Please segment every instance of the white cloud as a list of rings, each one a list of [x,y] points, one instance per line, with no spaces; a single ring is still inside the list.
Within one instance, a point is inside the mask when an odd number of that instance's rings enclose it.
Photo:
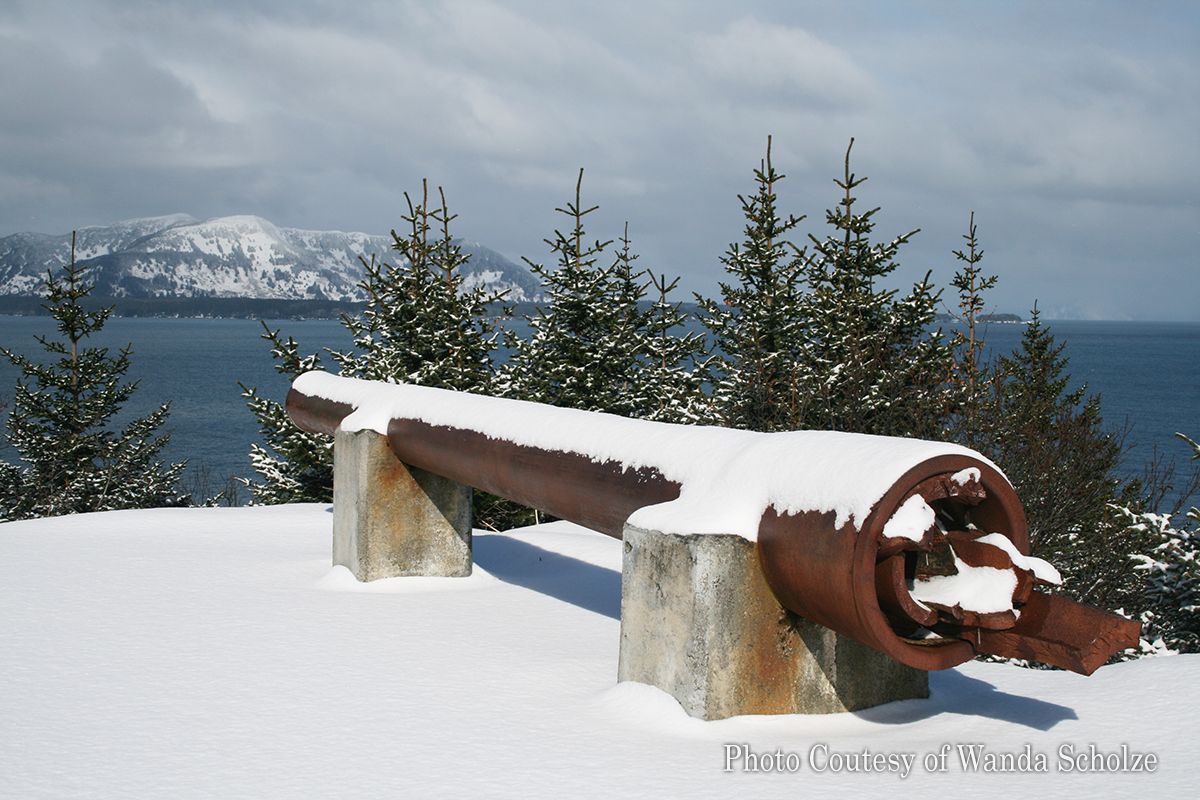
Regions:
[[[698,66],[721,85],[735,102],[742,98],[755,101],[839,111],[861,108],[869,104],[876,94],[873,80],[847,53],[800,28],[762,23],[751,17],[732,21],[719,35],[704,34],[696,37],[696,55]]]

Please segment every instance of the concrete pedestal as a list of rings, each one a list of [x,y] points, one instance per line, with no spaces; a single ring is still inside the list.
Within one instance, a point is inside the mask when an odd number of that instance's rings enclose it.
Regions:
[[[472,488],[402,463],[394,456],[385,437],[373,431],[349,432],[337,430],[334,443],[334,477],[333,564],[347,566],[361,582],[397,576],[437,576],[460,577],[472,574]]]
[[[762,575],[755,543],[733,535],[673,535],[626,526],[623,533],[624,546],[619,679],[636,681],[659,687],[676,698],[691,716],[712,720],[747,714],[816,714],[858,710],[897,700],[929,697],[927,673],[904,665],[868,647],[784,610],[775,599]]]

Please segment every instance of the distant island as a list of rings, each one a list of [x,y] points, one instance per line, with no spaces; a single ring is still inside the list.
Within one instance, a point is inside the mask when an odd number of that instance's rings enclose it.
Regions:
[[[114,313],[123,316],[261,316],[259,309],[284,309],[291,315],[336,317],[347,308],[367,300],[362,285],[365,260],[398,258],[391,237],[333,231],[310,231],[280,227],[255,216],[222,217],[204,221],[180,214],[138,219],[56,235],[20,233],[0,238],[0,298],[38,298],[43,294],[47,270],[57,270],[74,258],[97,295],[118,300]],[[543,299],[540,283],[529,269],[474,241],[454,240],[470,260],[462,269],[465,290],[481,285],[505,293],[512,302],[536,302]],[[38,303],[29,304],[13,299],[5,302],[3,313],[37,313]],[[263,306],[242,301],[283,301]]]
[[[1005,313],[991,313],[977,317],[977,322],[990,323],[1020,324],[1026,322],[1023,318],[1017,314]],[[934,320],[941,323],[950,322],[966,322],[961,317],[948,313],[938,313]]]

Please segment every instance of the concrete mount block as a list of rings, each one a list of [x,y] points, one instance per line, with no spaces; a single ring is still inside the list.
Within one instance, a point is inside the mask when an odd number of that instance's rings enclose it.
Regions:
[[[472,572],[472,488],[400,462],[390,449],[387,438],[374,431],[348,432],[337,430],[334,443],[333,563],[348,567],[361,582],[397,576],[430,576],[465,577]]]
[[[619,681],[633,680],[655,686],[673,695],[691,716],[712,720],[747,714],[814,714],[853,711],[897,700],[929,697],[927,672],[908,667],[879,652],[787,611],[777,602],[763,578],[755,543],[734,535],[673,535],[626,526],[623,533],[624,544]]]

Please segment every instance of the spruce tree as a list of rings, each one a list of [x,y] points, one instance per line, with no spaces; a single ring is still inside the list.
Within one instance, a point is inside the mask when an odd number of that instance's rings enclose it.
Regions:
[[[775,170],[771,160],[771,140],[769,136],[766,157],[754,173],[758,191],[749,198],[739,195],[745,222],[743,242],[731,244],[721,261],[733,281],[719,283],[721,301],[697,296],[703,324],[714,337],[714,355],[705,365],[706,377],[713,390],[708,421],[738,428],[761,431],[789,430],[802,426],[808,398],[796,387],[796,366],[803,353],[807,322],[802,299],[805,253],[786,237],[804,217],[780,216],[775,186],[786,177]]]
[[[1170,651],[1192,653],[1200,652],[1200,511],[1193,507],[1187,513],[1183,524],[1177,524],[1171,515],[1140,511],[1121,506],[1119,513],[1123,523],[1135,533],[1144,537],[1146,545],[1142,550],[1131,555],[1135,571],[1144,578],[1144,606],[1139,616],[1143,624],[1142,638],[1150,644],[1152,652]]]
[[[582,168],[577,181],[574,202],[556,210],[571,219],[572,227],[568,233],[555,229],[555,238],[544,240],[559,259],[555,269],[524,259],[533,273],[539,277],[550,302],[525,319],[531,332],[525,341],[510,336],[508,344],[515,349],[501,372],[500,390],[506,395],[552,405],[592,410],[611,410],[618,402],[616,389],[609,378],[616,367],[609,360],[623,357],[610,349],[622,343],[612,336],[613,324],[627,321],[629,309],[609,305],[610,271],[597,265],[597,259],[612,244],[612,240],[587,242],[584,218],[599,207],[584,208],[581,200]],[[630,282],[624,286],[633,296],[636,309],[637,286]]]
[[[188,504],[179,479],[187,463],[166,464],[159,457],[170,436],[159,432],[169,415],[169,402],[118,430],[113,427],[118,412],[134,393],[138,383],[124,380],[130,365],[131,348],[126,347],[111,356],[107,348],[86,347],[87,338],[103,329],[112,308],[87,311],[80,302],[92,291],[75,261],[73,236],[71,263],[59,278],[48,272],[45,307],[54,319],[62,339],[36,338],[54,361],[37,363],[4,347],[0,352],[21,370],[22,379],[16,384],[6,437],[27,467],[5,464],[0,469],[0,519],[16,519],[118,509],[146,508]]]
[[[947,383],[953,354],[938,330],[932,329],[941,292],[934,289],[927,273],[904,297],[880,284],[898,268],[897,253],[918,231],[903,234],[882,245],[871,242],[877,208],[861,213],[856,212],[854,191],[866,181],[849,171],[852,138],[845,157],[843,178],[835,181],[844,193],[837,207],[826,212],[826,220],[835,231],[823,240],[809,234],[815,251],[805,265],[807,291],[803,301],[804,343],[797,364],[796,386],[806,399],[801,427],[909,437],[936,438],[943,430],[952,405]]]
[[[1158,643],[1150,649],[1195,652],[1200,646],[1200,617],[1196,614],[1198,536],[1193,526],[1200,518],[1193,508],[1184,527],[1175,527],[1170,514],[1156,511],[1175,481],[1174,464],[1150,464],[1145,480],[1122,479],[1119,474],[1123,451],[1122,432],[1104,427],[1099,396],[1086,396],[1087,385],[1069,391],[1068,359],[1035,308],[1017,351],[984,364],[979,324],[985,305],[982,294],[996,284],[997,276],[984,276],[978,265],[983,257],[972,213],[964,249],[953,253],[963,264],[951,284],[958,290],[960,317],[967,329],[956,333],[952,343],[956,351],[954,385],[958,406],[950,431],[951,438],[979,450],[1000,465],[1017,490],[1027,516],[1033,554],[1052,561],[1064,576],[1063,594],[1100,607],[1121,610],[1144,621],[1143,639]],[[1196,474],[1183,484],[1183,501],[1195,490]]]
[[[1121,505],[1136,505],[1139,485],[1123,482],[1118,475],[1123,446],[1118,435],[1104,427],[1098,395],[1086,396],[1086,384],[1069,391],[1068,359],[1063,355],[1064,344],[1057,343],[1035,307],[1018,350],[999,358],[988,374],[989,391],[981,403],[973,429],[960,439],[997,463],[1011,481],[1028,517],[1032,555],[1051,561],[1064,576],[1064,594],[1103,608],[1124,608],[1131,611],[1142,608],[1142,579],[1129,568],[1129,553],[1145,552],[1146,534],[1128,527],[1117,510]]]
[[[509,396],[560,406],[659,420],[688,421],[693,415],[687,393],[698,388],[690,363],[700,346],[694,337],[675,338],[675,331],[685,323],[686,316],[665,298],[673,286],[646,279],[646,273],[635,269],[627,227],[608,267],[598,263],[613,241],[588,241],[584,218],[599,207],[584,208],[581,197],[582,169],[577,182],[574,202],[556,210],[571,219],[570,232],[555,231],[555,238],[545,240],[559,259],[554,269],[526,260],[540,280],[550,302],[526,319],[531,332],[524,341],[510,335],[509,344],[515,351],[501,371],[498,387]],[[660,289],[660,299],[653,303],[645,301],[651,281]]]
[[[1132,556],[1136,563],[1134,568],[1145,577],[1145,609],[1141,617],[1144,624],[1143,638],[1162,641],[1163,647],[1177,652],[1200,653],[1200,510],[1193,506],[1187,511],[1182,524],[1175,523],[1175,515],[1132,510],[1127,507],[1120,508],[1121,517],[1135,533],[1144,534],[1147,546]],[[1181,433],[1175,433],[1193,450],[1192,461],[1200,461],[1200,444]],[[1190,491],[1185,489],[1184,501],[1190,496]]]
[[[879,284],[897,268],[896,255],[915,231],[883,244],[871,243],[876,210],[856,213],[854,191],[866,180],[850,173],[848,148],[843,178],[834,182],[844,191],[841,201],[825,217],[836,232],[822,240],[810,235],[814,252],[799,248],[786,237],[804,218],[779,215],[775,186],[783,177],[771,165],[769,139],[767,157],[755,174],[758,190],[749,200],[740,196],[746,221],[744,242],[732,245],[722,261],[735,282],[721,284],[721,302],[699,298],[706,325],[714,336],[714,356],[709,365],[716,422],[754,430],[821,429],[903,436],[935,436],[942,433],[952,405],[947,385],[952,353],[932,326],[939,295],[926,275],[904,298]]]
[[[393,248],[400,257],[396,264],[363,260],[365,278],[361,285],[368,298],[362,317],[343,316],[344,324],[353,335],[354,351],[330,353],[343,375],[365,379],[407,383],[478,393],[490,392],[493,373],[492,354],[499,338],[498,319],[509,312],[498,306],[506,296],[481,286],[465,291],[462,269],[470,260],[450,233],[450,223],[458,216],[449,214],[443,190],[439,189],[440,205],[430,207],[427,183],[423,183],[422,201],[416,205],[406,192],[408,213],[401,218],[407,225],[403,236],[392,230]]]
[[[638,405],[644,410],[637,415],[647,419],[675,423],[698,423],[710,417],[708,401],[703,392],[702,363],[708,359],[705,339],[692,331],[679,336],[680,330],[686,327],[689,317],[680,303],[668,301],[668,295],[679,283],[678,277],[668,283],[666,275],[657,276],[648,272],[657,297],[649,309],[643,347],[645,359],[638,382],[643,389]]]
[[[952,251],[956,259],[964,263],[952,278],[951,285],[959,291],[958,320],[966,326],[966,332],[956,329],[951,340],[955,355],[955,373],[952,379],[957,409],[952,424],[956,431],[971,430],[975,427],[980,404],[988,388],[985,373],[986,365],[982,363],[982,353],[985,342],[981,334],[983,312],[985,308],[984,293],[996,285],[999,276],[984,276],[979,264],[984,254],[977,237],[977,230],[972,211],[967,233],[962,236],[968,241],[965,250]]]
[[[431,206],[426,182],[419,203],[407,194],[404,235],[392,230],[393,248],[398,256],[394,264],[373,257],[363,262],[365,276],[361,285],[368,299],[361,316],[343,315],[343,323],[353,336],[353,350],[327,351],[344,376],[482,393],[491,391],[493,376],[492,354],[497,345],[499,319],[509,311],[498,307],[504,296],[481,287],[464,291],[462,269],[469,259],[449,230],[456,216],[449,213],[444,193],[439,189],[439,204]],[[293,426],[282,403],[259,396],[256,389],[243,386],[243,397],[258,420],[266,446],[253,446],[250,458],[260,479],[247,485],[256,503],[329,502],[332,498],[332,446],[327,437],[308,434]],[[271,342],[275,369],[293,379],[304,372],[321,367],[318,355],[301,356],[293,339],[268,329],[264,338]]]
[[[244,481],[254,504],[264,505],[307,502],[332,503],[332,441],[327,437],[303,431],[294,425],[280,401],[258,395],[257,388],[239,384],[248,407],[258,421],[265,446],[251,444],[250,461],[260,480]],[[272,330],[263,322],[265,332],[261,337],[271,343],[275,370],[286,376],[290,382],[303,373],[321,368],[319,355],[300,356],[298,346],[292,337],[282,338],[280,329]]]

